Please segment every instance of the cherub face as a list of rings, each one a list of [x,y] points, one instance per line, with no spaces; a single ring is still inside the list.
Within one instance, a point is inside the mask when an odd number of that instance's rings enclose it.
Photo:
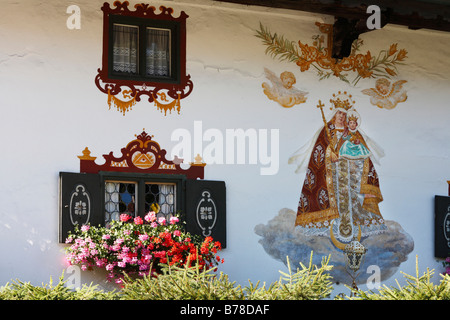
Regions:
[[[294,79],[287,77],[283,79],[282,80],[283,85],[286,89],[290,89],[295,82]]]
[[[380,83],[376,84],[376,86],[377,90],[383,95],[386,95],[389,91],[389,86],[383,83]]]
[[[351,130],[355,130],[356,129],[358,124],[357,125],[357,121],[353,120],[350,120],[348,123],[348,125]]]

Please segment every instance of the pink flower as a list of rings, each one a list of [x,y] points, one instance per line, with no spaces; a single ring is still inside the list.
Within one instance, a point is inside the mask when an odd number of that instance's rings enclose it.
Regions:
[[[170,224],[175,224],[179,221],[178,217],[172,216],[170,219]]]
[[[150,224],[152,228],[156,228],[158,226],[156,222],[153,222]]]
[[[81,231],[86,232],[90,229],[90,226],[88,225],[84,225],[81,227]]]
[[[166,221],[167,220],[163,217],[161,217],[158,219],[158,223],[161,225],[165,225]]]
[[[106,234],[105,233],[102,237],[102,240],[106,240],[110,239],[110,235]]]
[[[144,241],[148,240],[148,238],[149,238],[147,234],[141,234],[143,235],[139,235],[139,240]]]
[[[180,230],[175,230],[173,233],[174,236],[181,236],[181,234]]]
[[[129,220],[130,219],[132,219],[130,218],[132,217],[127,214],[121,214],[120,217],[120,221],[125,222]]]
[[[134,222],[136,225],[140,225],[143,224],[143,219],[139,216],[134,218]]]
[[[156,213],[153,211],[152,211],[148,213],[144,218],[147,222],[151,222],[156,221]]]

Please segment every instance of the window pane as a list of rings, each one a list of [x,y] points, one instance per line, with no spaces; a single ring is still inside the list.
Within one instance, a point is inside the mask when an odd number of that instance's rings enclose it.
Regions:
[[[170,49],[170,44],[171,32],[167,29],[163,29],[147,28],[146,31],[147,42],[146,55],[146,76],[170,76],[170,58],[171,54]]]
[[[130,74],[138,74],[138,27],[134,26],[128,26],[124,25],[114,24],[113,27],[113,71],[116,72]]]
[[[175,184],[166,184],[146,183],[145,188],[145,208],[146,212],[154,210],[150,207],[155,203],[159,205],[160,210],[157,216],[160,217],[164,217],[168,219],[174,214],[176,209],[175,204]]]
[[[112,220],[119,220],[120,214],[125,213],[130,215],[134,217],[136,214],[136,195],[137,187],[136,183],[106,181],[105,184],[105,220],[107,227]]]

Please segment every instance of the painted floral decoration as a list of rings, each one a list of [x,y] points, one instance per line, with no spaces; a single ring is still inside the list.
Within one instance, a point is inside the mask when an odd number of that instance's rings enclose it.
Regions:
[[[224,261],[216,254],[222,249],[219,241],[213,241],[212,236],[201,239],[184,231],[178,217],[174,216],[168,221],[164,218],[157,218],[156,213],[152,210],[143,218],[122,214],[119,221],[113,220],[109,228],[84,225],[80,227],[76,226],[74,233],[69,234],[65,242],[71,246],[66,249],[66,258],[70,265],[80,265],[83,270],[90,270],[94,267],[105,268],[108,272],[107,280],[121,283],[125,273],[131,276],[158,275],[161,271],[161,264],[183,266],[198,266],[202,269],[208,269]]]

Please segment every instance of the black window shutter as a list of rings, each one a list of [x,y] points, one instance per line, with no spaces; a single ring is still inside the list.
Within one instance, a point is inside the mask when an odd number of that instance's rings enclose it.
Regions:
[[[435,257],[444,259],[450,256],[450,196],[435,196]]]
[[[97,174],[60,172],[60,205],[59,212],[60,216],[59,227],[59,242],[64,243],[67,237],[69,231],[73,231],[76,223],[80,226],[88,223],[92,226],[104,225],[104,213],[102,209],[102,204],[100,176]]]
[[[220,241],[222,248],[226,248],[226,187],[224,181],[196,180],[187,179],[186,182],[186,204],[185,206],[186,228],[189,233],[199,235],[203,237],[210,236],[216,241]]]

